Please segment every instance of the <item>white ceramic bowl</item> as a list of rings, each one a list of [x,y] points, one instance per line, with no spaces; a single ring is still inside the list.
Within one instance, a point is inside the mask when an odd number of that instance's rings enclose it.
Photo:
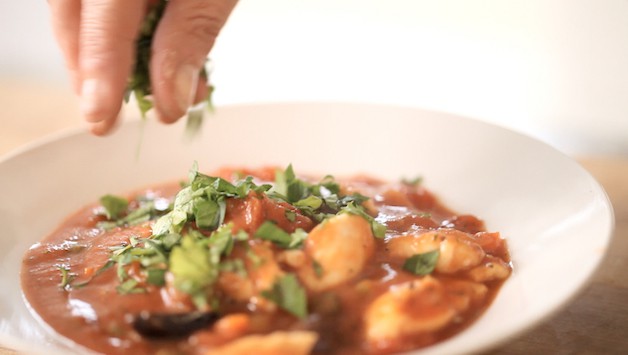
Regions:
[[[426,184],[444,203],[458,212],[470,213],[484,219],[489,230],[498,231],[508,240],[515,270],[488,311],[472,326],[453,338],[422,351],[426,354],[449,354],[475,352],[494,346],[538,323],[567,302],[583,286],[603,257],[612,233],[613,217],[611,205],[599,184],[575,162],[545,144],[509,130],[461,117],[416,109],[354,104],[313,104],[277,104],[224,107],[208,119],[199,140],[184,143],[181,124],[166,127],[149,121],[143,132],[138,121],[125,124],[113,135],[104,139],[93,137],[82,131],[67,132],[26,147],[0,159],[0,345],[30,352],[67,352],[60,340],[50,334],[28,311],[21,297],[18,275],[22,256],[27,248],[53,230],[65,216],[106,193],[122,193],[151,184],[184,177],[195,159],[204,172],[225,165],[259,166],[273,164],[283,166],[292,161],[296,171],[345,175],[361,172],[389,179],[422,175]],[[142,135],[143,139],[139,156],[135,153]]]

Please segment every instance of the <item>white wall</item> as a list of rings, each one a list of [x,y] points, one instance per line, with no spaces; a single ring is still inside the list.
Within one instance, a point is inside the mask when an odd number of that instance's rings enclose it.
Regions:
[[[215,64],[216,103],[223,104],[246,102],[324,100],[387,103],[430,108],[477,118],[523,131],[547,141],[570,154],[628,154],[628,1],[610,0],[444,1],[392,0],[241,0],[212,53]],[[11,77],[34,78],[56,83],[67,90],[61,61],[49,31],[47,2],[39,0],[0,0],[0,80]]]

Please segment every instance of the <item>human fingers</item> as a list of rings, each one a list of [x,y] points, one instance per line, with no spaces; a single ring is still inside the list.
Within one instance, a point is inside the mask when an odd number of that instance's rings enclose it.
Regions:
[[[97,123],[92,130],[95,134],[105,134],[113,125],[120,110],[126,85],[134,63],[135,41],[138,34],[140,24],[145,12],[146,0],[84,0],[82,4],[79,43],[79,73],[81,85],[81,111],[85,119],[91,123]]]
[[[199,89],[199,73],[216,38],[232,10],[236,4],[238,0],[170,0],[156,31],[152,47],[152,54],[150,68],[150,72],[154,102],[161,120],[168,123],[175,121],[185,114],[188,107],[192,104]]]
[[[78,95],[80,91],[80,82],[78,72],[78,58],[81,0],[49,0],[48,2],[50,7],[52,28],[57,42],[62,52],[74,91]]]
[[[99,122],[93,123],[89,123],[89,131],[93,134],[97,136],[103,136],[107,135],[118,125],[119,121],[120,120],[114,119],[112,120],[104,120]]]

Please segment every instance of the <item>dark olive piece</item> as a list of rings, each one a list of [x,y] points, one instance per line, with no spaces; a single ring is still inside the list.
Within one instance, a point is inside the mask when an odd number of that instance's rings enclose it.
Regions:
[[[200,329],[207,327],[211,325],[220,318],[219,314],[214,312],[200,312],[178,313],[157,313],[141,312],[133,318],[133,327],[142,336],[148,338],[175,338],[184,337]]]

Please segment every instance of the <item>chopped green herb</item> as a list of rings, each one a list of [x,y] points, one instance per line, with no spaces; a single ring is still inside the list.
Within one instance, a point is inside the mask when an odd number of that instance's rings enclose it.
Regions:
[[[289,273],[277,279],[270,290],[264,291],[262,292],[262,296],[270,300],[276,304],[282,309],[292,314],[297,317],[302,319],[307,316],[307,299],[306,292],[299,283],[297,277],[293,274]]]
[[[167,233],[180,233],[185,225],[192,221],[196,222],[198,228],[213,230],[223,224],[226,211],[226,198],[246,198],[251,191],[258,193],[262,193],[270,189],[269,185],[257,185],[249,178],[240,181],[235,185],[223,179],[209,176],[199,173],[197,167],[193,166],[190,172],[190,184],[179,191],[175,198],[172,211],[161,217],[153,226],[153,235],[159,235]]]
[[[292,233],[287,233],[273,222],[271,221],[266,221],[256,230],[255,236],[265,240],[268,240],[281,247],[290,249],[299,248],[307,237],[307,232],[299,228]]]
[[[143,293],[147,291],[144,288],[138,287],[139,282],[133,278],[129,278],[118,286],[116,289],[118,293],[123,294],[130,294]]]
[[[321,278],[323,275],[324,271],[321,265],[318,261],[314,260],[312,260],[312,265],[315,275],[319,278]]]
[[[307,239],[308,233],[302,229],[301,228],[297,228],[294,232],[290,234],[291,240],[291,241],[287,247],[289,249],[296,249],[301,247],[306,239]]]
[[[323,202],[323,199],[317,196],[311,195],[308,196],[295,202],[294,203],[293,205],[298,208],[302,210],[307,210],[314,211],[318,209],[322,206]]]
[[[206,242],[202,241],[198,241],[193,238],[187,236],[182,238],[181,245],[174,247],[169,257],[170,271],[174,277],[174,284],[176,288],[184,292],[192,295],[204,292],[206,288],[214,283],[218,276],[218,269],[210,262],[210,252]]]
[[[242,277],[246,277],[247,276],[247,272],[244,263],[242,259],[235,259],[231,260],[227,260],[221,263],[220,266],[220,270],[222,271],[233,272],[237,274]]]
[[[265,221],[257,230],[254,235],[262,239],[271,241],[276,244],[287,248],[291,244],[291,239],[290,234],[286,232],[274,223],[270,221]]]
[[[423,180],[423,178],[422,176],[418,176],[411,179],[404,178],[401,180],[403,184],[411,186],[417,186],[421,184]]]
[[[152,227],[152,234],[149,238],[130,237],[128,242],[113,248],[110,259],[102,270],[116,265],[116,273],[120,281],[118,292],[125,294],[145,292],[144,284],[128,275],[129,264],[139,265],[148,285],[164,286],[166,273],[172,274],[174,285],[177,289],[190,295],[197,308],[218,307],[218,299],[213,289],[221,271],[230,271],[246,277],[245,259],[229,257],[236,242],[245,242],[247,263],[251,262],[255,268],[265,261],[248,246],[249,235],[243,229],[234,234],[232,224],[225,224],[227,199],[266,195],[279,201],[292,204],[295,209],[285,211],[285,218],[291,222],[296,222],[298,212],[321,223],[332,216],[342,213],[349,213],[361,216],[370,222],[375,237],[383,237],[387,228],[368,215],[363,203],[369,199],[359,194],[341,195],[339,185],[329,176],[314,184],[297,178],[291,165],[284,170],[276,172],[275,186],[254,184],[253,177],[248,176],[233,183],[218,177],[207,176],[198,171],[198,166],[195,162],[189,173],[189,182],[183,185],[171,204],[168,200],[160,199],[158,209],[154,200],[146,197],[137,198],[131,205],[138,207],[128,211],[129,201],[124,205],[111,196],[106,199],[115,207],[107,212],[112,216],[106,223],[114,227],[155,220]],[[281,308],[298,317],[305,317],[307,313],[307,302],[305,293],[294,274],[288,274],[277,279],[271,289],[264,292],[263,296],[273,301]],[[286,232],[273,221],[267,220],[259,227],[253,236],[269,241],[282,248],[301,248],[308,235],[303,229],[298,228],[292,233]],[[314,260],[312,266],[317,277],[323,277],[324,269]],[[68,286],[69,281],[62,281]]]
[[[294,222],[296,219],[296,212],[295,212],[291,210],[285,210],[285,214],[284,212],[286,219],[290,222]]]
[[[247,248],[246,253],[246,258],[250,260],[253,264],[254,268],[258,268],[260,266],[264,263],[264,260],[258,255],[250,248]]]
[[[440,253],[438,249],[436,250],[420,254],[416,254],[410,257],[405,261],[403,265],[403,269],[412,273],[416,275],[427,275],[433,272],[438,260]]]
[[[233,235],[233,237],[235,240],[236,241],[245,241],[249,239],[249,236],[247,232],[241,229],[237,233]]]
[[[60,270],[61,274],[61,282],[59,283],[59,287],[60,287],[67,290],[70,286],[71,281],[74,279],[75,275],[71,274],[70,272],[70,268],[64,265],[59,265],[57,268]]]
[[[370,223],[373,234],[376,238],[383,238],[387,229],[385,225],[377,221],[372,217],[365,212],[364,208],[360,206],[356,206],[354,202],[351,202],[341,210],[340,213],[347,213],[363,217]]]
[[[122,217],[120,213],[116,218],[112,218],[108,221],[99,222],[98,227],[107,230],[117,227],[124,226],[131,226],[140,224],[148,221],[164,213],[165,212],[162,206],[158,209],[154,200],[152,199],[140,196],[135,200],[139,203],[139,207],[130,211],[126,216]],[[104,198],[109,200],[111,195],[106,195],[101,198],[101,203]],[[115,204],[122,204],[121,200]],[[123,212],[129,208],[125,206]],[[113,202],[107,202],[111,204]],[[114,198],[118,197],[112,196]]]
[[[147,271],[147,280],[146,278],[147,283],[157,286],[164,286],[165,284],[165,276],[166,270],[164,269],[150,269],[148,270]]]
[[[111,220],[115,220],[119,218],[126,212],[128,205],[128,200],[122,197],[121,197],[108,194],[101,197],[100,200],[101,205],[104,207],[107,219]]]
[[[218,202],[199,198],[193,205],[193,212],[195,220],[197,227],[204,229],[210,229],[215,227],[219,221],[220,211],[220,207]]]
[[[210,298],[211,286],[216,282],[220,269],[221,255],[227,255],[232,251],[234,240],[231,223],[222,226],[208,238],[197,231],[192,231],[181,239],[181,244],[173,248],[169,256],[169,270],[173,274],[175,287],[184,292],[190,294],[197,307],[201,309],[207,307],[207,301],[215,301]]]
[[[361,194],[344,195],[340,195],[340,187],[334,180],[333,176],[327,175],[317,184],[312,184],[297,178],[291,164],[284,170],[278,170],[275,174],[275,185],[269,194],[270,197],[287,202],[298,208],[303,214],[310,217],[316,221],[320,222],[345,210],[351,211],[356,210],[354,213],[367,218],[372,225],[373,229],[374,235],[378,237],[383,237],[385,232],[385,227],[372,219],[364,210],[363,203],[369,199]],[[362,210],[359,214],[357,210]]]
[[[153,108],[152,96],[152,91],[149,67],[151,56],[153,37],[158,24],[168,3],[168,0],[159,0],[149,9],[141,25],[138,39],[136,41],[136,59],[132,74],[128,81],[124,101],[128,102],[132,93],[136,99],[142,118],[146,117],[147,112]],[[186,136],[191,137],[199,132],[202,125],[203,119],[203,105],[200,104],[189,109],[186,126]],[[209,112],[213,112],[214,107],[211,101],[213,91],[213,86],[210,85],[208,94],[205,101]],[[200,71],[200,76],[207,81],[208,77],[207,71],[204,66]]]
[[[202,127],[204,115],[205,114],[202,107],[205,104],[201,104],[192,107],[188,109],[187,119],[185,127],[185,136],[189,139],[194,138],[198,133]],[[211,96],[206,99],[211,100]],[[213,109],[209,111],[209,112],[213,112]]]
[[[233,225],[231,223],[223,225],[219,228],[210,236],[209,241],[211,252],[215,257],[213,258],[218,258],[222,255],[229,255],[233,248],[235,239],[232,232]]]

